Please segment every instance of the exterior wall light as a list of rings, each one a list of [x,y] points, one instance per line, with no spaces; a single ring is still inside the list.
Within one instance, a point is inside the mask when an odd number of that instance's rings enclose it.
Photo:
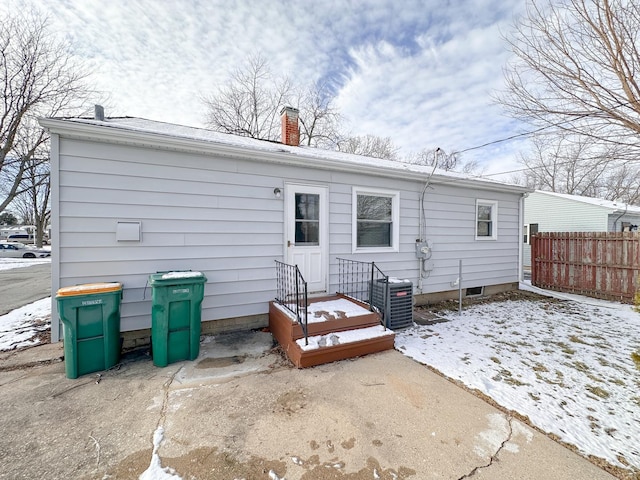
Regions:
[[[281,189],[277,187],[273,190],[273,192],[276,198],[281,198]]]

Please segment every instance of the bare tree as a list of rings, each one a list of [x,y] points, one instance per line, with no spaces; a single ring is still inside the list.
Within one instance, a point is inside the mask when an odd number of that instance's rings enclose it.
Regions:
[[[458,164],[458,158],[455,152],[447,155],[440,147],[435,149],[424,149],[416,153],[412,153],[407,156],[405,160],[407,163],[435,167],[446,171],[450,171],[454,170]]]
[[[385,138],[372,135],[356,136],[348,136],[341,132],[341,116],[334,104],[334,97],[326,86],[317,84],[308,86],[294,84],[286,77],[277,78],[272,75],[267,60],[260,54],[251,57],[230,75],[225,85],[216,92],[202,99],[207,109],[207,125],[216,131],[266,140],[280,141],[280,112],[283,106],[292,106],[299,110],[300,144],[368,156],[398,160],[398,150],[389,137]]]
[[[637,82],[637,72],[640,67],[639,35],[640,27],[640,2],[570,0],[559,2],[545,2],[532,0],[528,7],[527,15],[517,22],[512,36],[507,39],[517,59],[505,69],[507,90],[497,98],[512,116],[529,122],[547,135],[556,133],[558,154],[555,163],[542,165],[539,172],[532,173],[539,183],[543,170],[550,176],[554,165],[566,166],[566,155],[573,156],[578,160],[575,180],[568,177],[560,180],[570,190],[588,192],[598,190],[593,182],[599,181],[600,188],[607,183],[601,181],[605,173],[597,168],[631,168],[625,161],[637,162],[640,152],[640,86]],[[575,157],[578,151],[566,153],[567,134],[572,138],[573,148],[579,150],[585,145],[598,152],[597,156],[590,155],[591,166],[587,166],[587,157]],[[558,185],[550,187],[558,192]],[[557,182],[547,177],[546,182]]]
[[[543,127],[555,127],[600,140],[639,148],[636,138],[640,131],[640,86],[636,81],[636,72],[640,66],[639,40],[637,33],[640,29],[640,4],[636,2],[571,0],[556,4],[551,2],[546,9],[533,0],[528,9],[528,15],[517,23],[515,33],[509,42],[518,60],[506,69],[507,92],[499,98],[513,115],[532,121]]]
[[[483,169],[476,160],[463,161],[461,155],[457,152],[446,153],[443,149],[437,148],[435,149],[424,149],[417,153],[410,154],[406,157],[405,162],[418,165],[422,165],[436,167],[442,170],[460,172],[468,174],[482,175]]]
[[[3,94],[0,106],[0,178],[2,189],[0,193],[0,213],[24,190],[22,186],[26,171],[33,160],[38,159],[37,153],[48,139],[47,135],[37,124],[36,117],[64,115],[76,110],[84,101],[89,92],[84,85],[85,74],[72,60],[65,44],[55,39],[47,27],[47,20],[34,11],[29,10],[0,19],[0,88]]]
[[[564,134],[558,137],[554,136],[538,136],[533,138],[531,151],[521,157],[521,163],[528,169],[524,172],[525,184],[530,187],[551,192],[590,196],[595,196],[598,191],[607,167],[612,161],[599,153],[593,151],[595,146],[593,140],[583,137]]]
[[[22,217],[24,223],[35,226],[35,242],[38,247],[42,247],[47,227],[50,221],[51,212],[50,207],[50,196],[51,192],[50,181],[50,170],[49,155],[45,158],[33,157],[28,160],[25,165],[23,179],[21,186],[22,193],[15,198],[13,204]]]
[[[337,149],[342,152],[378,158],[393,160],[398,160],[398,147],[395,146],[390,137],[380,137],[368,134],[367,135],[346,137],[340,140],[337,145]]]
[[[284,105],[292,93],[292,87],[288,78],[275,79],[272,75],[267,61],[259,54],[250,58],[240,67],[233,72],[223,88],[203,100],[208,109],[207,122],[210,127],[217,131],[266,140],[278,140],[280,133],[279,128],[280,124],[279,109]]]
[[[604,198],[611,200],[620,200],[629,204],[640,205],[640,165],[627,163],[621,167],[614,170],[605,178],[604,189],[606,193]]]
[[[636,203],[640,198],[640,173],[637,166],[625,160],[620,160],[616,149],[606,148],[598,141],[588,137],[573,135],[566,132],[558,135],[538,135],[533,138],[531,151],[521,156],[520,162],[526,169],[516,181],[531,188],[554,192],[625,201],[627,203]]]
[[[319,85],[307,86],[296,85],[286,77],[273,77],[267,60],[261,55],[251,57],[242,65],[232,73],[223,87],[203,100],[207,108],[207,125],[216,131],[266,140],[280,141],[280,112],[283,106],[291,106],[299,109],[300,131],[300,143],[306,145],[333,148],[338,141],[340,117],[333,103],[333,98],[325,87]]]
[[[328,149],[335,149],[339,142],[341,137],[340,131],[341,117],[337,109],[333,104],[334,98],[329,92],[326,86],[317,84],[310,87],[302,89],[298,95],[294,105],[299,110],[300,130],[300,144]]]

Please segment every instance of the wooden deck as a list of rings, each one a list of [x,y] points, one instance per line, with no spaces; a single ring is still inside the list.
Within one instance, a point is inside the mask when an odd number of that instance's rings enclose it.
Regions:
[[[305,345],[302,327],[295,320],[290,312],[273,302],[270,303],[269,316],[269,324],[271,332],[295,366],[299,368],[304,368],[340,360],[357,357],[394,348],[394,333],[380,325],[380,318],[377,313],[368,311],[367,307],[354,300],[340,295],[309,299],[308,330],[309,346]],[[342,307],[347,301],[351,306],[343,310],[332,308],[338,301]],[[321,308],[327,305],[331,308]]]

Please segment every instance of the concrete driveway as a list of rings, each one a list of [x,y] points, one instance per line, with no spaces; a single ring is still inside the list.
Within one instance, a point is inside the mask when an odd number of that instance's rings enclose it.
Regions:
[[[48,345],[0,355],[0,466],[0,479],[30,478],[135,479],[148,469],[162,470],[163,478],[234,480],[415,479],[521,479],[614,478],[583,458],[394,350],[303,370],[293,369],[279,354],[267,332],[205,337],[198,360],[179,363],[156,369],[144,350],[126,355],[117,369],[73,380],[65,379],[61,345]]]
[[[10,311],[51,295],[51,263],[45,263],[22,268],[11,269],[7,270],[0,270],[0,307],[0,315],[4,315]]]

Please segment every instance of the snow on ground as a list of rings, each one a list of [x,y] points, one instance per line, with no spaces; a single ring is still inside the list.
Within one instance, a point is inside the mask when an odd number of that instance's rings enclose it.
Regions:
[[[0,270],[6,270],[18,268],[22,268],[38,264],[51,263],[51,258],[50,257],[46,258],[36,258],[32,259],[14,258],[0,258]]]
[[[418,326],[396,333],[396,348],[420,362],[431,366],[444,374],[488,395],[501,405],[528,417],[534,425],[577,447],[582,453],[596,455],[615,465],[640,467],[640,366],[634,363],[632,353],[640,354],[640,315],[629,306],[572,295],[560,294],[564,299],[521,300],[489,303],[466,308],[459,317],[457,312],[439,312],[445,322]],[[524,285],[526,289],[549,293]]]
[[[10,350],[39,344],[41,341],[37,334],[50,329],[51,305],[51,297],[47,297],[12,311],[7,314],[0,317],[0,351]]]
[[[432,366],[444,374],[488,395],[501,405],[528,417],[534,425],[577,447],[581,452],[602,457],[614,465],[640,467],[640,367],[633,362],[632,354],[640,355],[640,315],[629,306],[572,295],[549,292],[522,283],[521,288],[558,297],[539,300],[522,300],[487,303],[466,308],[459,317],[457,312],[440,312],[444,322],[426,326],[418,326],[396,333],[396,348],[420,362]],[[0,351],[36,344],[36,333],[49,329],[51,298],[45,298],[0,317]],[[340,304],[316,305],[309,313],[310,320],[315,317],[317,307],[330,314],[351,316],[361,314]],[[47,262],[51,259],[0,259],[0,270]],[[153,458],[147,475],[171,478],[172,473],[156,466]]]
[[[346,318],[364,315],[368,315],[370,311],[346,299],[341,299],[309,303],[307,309],[309,322],[326,320],[327,317],[332,318]]]
[[[150,465],[146,471],[139,476],[139,480],[182,480],[171,467],[161,467],[161,460],[157,452],[164,437],[164,428],[160,425],[154,433],[153,442],[153,450]]]
[[[361,306],[346,299],[337,299],[325,301],[309,303],[307,307],[307,323],[314,323],[323,322],[330,319],[349,318],[358,316],[371,314],[370,310],[366,309]],[[292,309],[290,310],[275,302],[274,306],[295,321],[295,315],[291,312],[295,310],[295,304],[289,304]]]
[[[352,330],[337,332],[325,335],[311,336],[308,337],[308,345],[305,345],[305,338],[295,340],[303,351],[315,350],[324,347],[350,343],[377,338],[394,334],[394,332],[380,325]]]
[[[0,317],[0,351],[4,351],[39,344],[41,340],[37,333],[49,330],[51,311],[50,306],[51,298],[48,297],[10,312]],[[6,258],[0,258],[0,270],[7,270],[26,267],[37,264],[50,263],[51,258],[20,259]]]

